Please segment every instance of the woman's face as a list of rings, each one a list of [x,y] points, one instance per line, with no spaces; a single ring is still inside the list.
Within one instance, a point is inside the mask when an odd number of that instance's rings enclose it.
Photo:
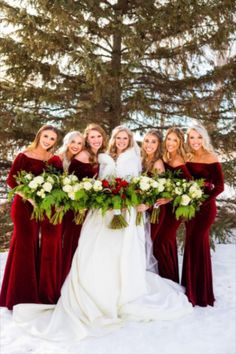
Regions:
[[[74,136],[73,138],[67,146],[67,150],[69,154],[74,155],[78,154],[81,151],[83,147],[83,139],[82,137],[78,135],[79,136]]]
[[[170,153],[175,153],[178,149],[180,145],[179,139],[177,135],[173,132],[171,133],[169,133],[166,139],[166,150]]]
[[[115,138],[115,144],[118,154],[126,150],[129,145],[129,136],[127,132],[126,131],[122,131],[118,133]]]
[[[158,139],[155,135],[149,134],[145,136],[144,139],[142,146],[147,155],[154,155],[157,150],[159,145],[159,141]]]
[[[92,151],[96,153],[102,146],[103,142],[103,137],[101,133],[99,131],[95,130],[90,130],[87,137],[87,141],[90,146],[92,150]]]
[[[52,130],[43,130],[41,134],[39,139],[39,143],[38,145],[45,150],[48,150],[54,146],[56,142],[57,138],[57,133]]]
[[[203,139],[201,135],[196,131],[192,129],[191,129],[188,135],[188,143],[190,147],[193,151],[196,151],[202,148],[203,146]]]

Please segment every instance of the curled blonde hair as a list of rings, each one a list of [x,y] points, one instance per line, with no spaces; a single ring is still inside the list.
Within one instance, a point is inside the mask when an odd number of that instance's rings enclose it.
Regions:
[[[98,161],[97,156],[92,150],[88,142],[88,136],[90,132],[94,130],[95,131],[99,132],[102,135],[103,139],[102,145],[99,149],[97,154],[104,152],[106,150],[107,142],[107,135],[104,129],[99,125],[95,123],[90,123],[85,129],[84,134],[85,144],[85,148],[89,153],[89,162],[92,164],[96,164]]]
[[[197,132],[203,139],[202,145],[204,150],[211,153],[214,153],[214,149],[211,143],[211,141],[208,133],[206,129],[202,125],[198,124],[193,124],[195,125],[190,126],[187,131],[187,141],[188,159],[191,161],[193,158],[194,153],[190,146],[189,141],[189,134],[191,130],[193,130]]]
[[[183,158],[184,162],[187,160],[187,154],[185,146],[184,134],[182,130],[180,128],[176,127],[172,127],[167,130],[166,135],[164,140],[163,153],[163,160],[167,163],[169,163],[171,161],[171,157],[169,152],[167,151],[166,146],[166,142],[169,134],[173,133],[177,136],[177,140],[179,144],[178,150],[177,151],[178,155],[179,155]]]
[[[134,139],[133,134],[130,129],[122,125],[118,126],[113,129],[111,137],[108,144],[108,152],[114,160],[115,159],[116,159],[118,155],[117,151],[116,142],[116,136],[121,132],[126,132],[129,138],[129,143],[127,147],[124,151],[134,146]]]
[[[78,131],[72,131],[68,133],[64,136],[62,146],[58,149],[58,153],[63,154],[65,154],[68,148],[68,146],[72,141],[75,137],[79,136],[82,140],[82,144],[84,148],[85,142],[85,140],[83,134]]]
[[[151,172],[153,171],[153,167],[156,161],[160,159],[161,159],[162,153],[162,136],[158,130],[156,129],[150,129],[144,136],[141,148],[142,163],[142,167],[145,172]],[[145,138],[149,135],[151,135],[156,137],[158,142],[158,145],[156,150],[154,153],[153,157],[149,162],[147,158],[148,154],[145,151],[143,147]]]
[[[63,145],[58,149],[57,153],[60,154],[61,154],[62,158],[63,169],[67,172],[71,162],[71,159],[68,158],[67,153],[68,149],[68,145],[72,142],[75,137],[80,137],[82,140],[82,150],[84,149],[85,141],[83,135],[78,131],[71,131],[64,136],[63,141]]]
[[[40,139],[43,132],[47,130],[50,130],[54,132],[57,136],[58,138],[59,133],[58,129],[52,125],[43,125],[38,131],[32,143],[27,147],[26,151],[29,151],[35,149],[39,144]],[[50,148],[46,151],[52,151],[55,147],[56,141],[55,144]]]

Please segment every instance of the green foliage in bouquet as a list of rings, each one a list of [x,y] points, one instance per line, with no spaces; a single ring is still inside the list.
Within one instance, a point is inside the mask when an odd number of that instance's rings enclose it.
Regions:
[[[59,175],[44,171],[41,175],[36,176],[23,170],[17,173],[16,180],[18,185],[9,192],[8,197],[10,200],[15,194],[19,194],[25,201],[29,201],[33,206],[32,217],[37,220],[42,220],[46,215],[52,224],[55,224],[62,221],[63,213],[58,212],[62,205],[65,197],[65,193],[61,189]]]
[[[169,179],[167,179],[162,177],[158,177],[152,178],[145,175],[140,175],[142,176],[132,178],[130,184],[128,188],[128,194],[132,205],[135,206],[142,204],[145,204],[149,206],[154,206],[157,199],[161,197],[170,198],[171,196],[169,189]],[[158,212],[157,208],[153,208],[151,216],[151,222],[156,223],[158,218]],[[140,225],[143,221],[143,212],[137,212],[136,221],[136,225]]]
[[[101,189],[94,193],[91,199],[90,207],[94,209],[100,209],[103,215],[109,210],[113,210],[114,215],[109,225],[110,229],[120,229],[128,226],[128,225],[123,214],[124,210],[128,209],[131,204],[130,200],[128,199],[127,192],[127,188],[129,184],[127,181],[121,178],[115,178],[111,177],[110,179],[97,180],[97,184],[99,181],[101,184]]]
[[[182,218],[188,220],[192,219],[195,215],[197,210],[199,210],[200,206],[206,199],[208,195],[205,195],[203,190],[204,186],[204,179],[201,179],[188,181],[185,179],[178,179],[174,178],[173,181],[174,186],[172,195],[173,201],[173,210],[177,219]]]

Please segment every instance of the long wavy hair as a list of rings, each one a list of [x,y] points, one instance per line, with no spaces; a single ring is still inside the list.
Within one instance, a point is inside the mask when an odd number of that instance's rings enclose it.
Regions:
[[[98,161],[98,156],[96,156],[100,153],[105,152],[107,145],[107,135],[104,129],[99,125],[95,123],[90,123],[86,128],[84,132],[85,145],[85,149],[89,152],[89,162],[92,164],[96,164]],[[91,131],[93,131],[93,130],[98,132],[102,135],[103,141],[102,140],[102,145],[99,149],[97,155],[93,152],[88,142],[88,136]]]
[[[214,149],[211,143],[211,141],[207,131],[202,125],[195,124],[191,126],[190,126],[187,131],[187,142],[186,140],[188,155],[188,159],[191,161],[193,159],[194,153],[190,146],[189,141],[189,134],[191,130],[193,130],[197,132],[203,139],[202,144],[203,148],[205,151],[214,153]]]
[[[162,136],[158,130],[156,129],[150,129],[144,136],[141,148],[142,164],[143,171],[148,172],[154,171],[153,170],[154,165],[157,160],[161,159],[162,155]],[[148,160],[148,155],[145,151],[143,147],[145,138],[149,135],[151,135],[157,138],[158,144],[157,148],[151,160]]]
[[[166,146],[166,142],[169,134],[173,133],[177,136],[177,140],[179,145],[177,152],[177,154],[181,156],[185,162],[187,159],[187,154],[185,144],[184,133],[180,128],[176,127],[172,127],[167,130],[166,135],[164,140],[163,151],[163,160],[167,163],[169,163],[171,160],[171,156],[169,152],[167,151]]]
[[[33,141],[26,149],[26,151],[29,151],[34,149],[38,147],[41,136],[44,131],[49,130],[53,131],[57,136],[58,138],[59,133],[58,129],[52,125],[43,125],[38,131]],[[46,150],[48,151],[53,151],[55,149],[56,141],[55,144],[50,148]]]
[[[68,170],[71,161],[72,160],[68,159],[67,153],[68,149],[68,145],[72,142],[74,138],[79,137],[81,138],[82,142],[82,150],[84,149],[85,143],[84,136],[78,131],[71,131],[64,136],[62,146],[58,149],[57,153],[61,155],[62,157],[63,170]]]
[[[122,125],[115,127],[112,132],[111,137],[108,144],[108,152],[113,159],[117,159],[118,155],[116,144],[116,136],[121,132],[126,132],[129,138],[129,143],[127,147],[124,151],[134,146],[134,139],[133,134],[130,129]]]

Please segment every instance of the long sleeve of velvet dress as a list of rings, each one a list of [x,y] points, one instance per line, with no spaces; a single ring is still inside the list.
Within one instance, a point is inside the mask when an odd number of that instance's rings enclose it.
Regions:
[[[68,211],[63,219],[63,231],[62,262],[62,285],[66,277],[69,272],[74,254],[77,247],[81,231],[82,225],[77,225],[74,221],[74,214],[72,211]],[[69,173],[73,173],[77,176],[80,181],[85,177],[92,178],[97,177],[98,173],[98,164],[84,163],[73,158],[69,167]]]
[[[217,213],[216,204],[216,196],[220,194],[224,189],[224,180],[221,166],[218,162],[209,164],[188,162],[187,165],[188,170],[195,179],[204,178],[207,186],[205,192],[209,196],[200,208],[195,217],[186,223],[186,239],[184,253],[182,277],[182,283],[186,288],[186,294],[193,305],[205,306],[209,305],[213,306],[215,298],[214,298],[212,278],[212,272],[209,236],[210,228],[214,221]]]
[[[177,243],[176,236],[177,230],[180,225],[182,221],[176,219],[175,215],[172,211],[173,207],[171,201],[170,203],[163,205],[162,218],[159,225],[155,229],[156,235],[152,234],[152,238],[154,239],[153,247],[153,251],[154,255],[158,262],[158,270],[161,277],[167,278],[179,283],[179,273],[178,260]],[[179,178],[191,179],[191,176],[188,171],[186,165],[181,165],[175,168],[165,163],[165,169],[174,172],[180,170],[181,172]],[[154,234],[154,226],[152,231]]]
[[[0,305],[11,309],[15,304],[31,302],[32,303],[39,303],[38,284],[39,239],[39,235],[40,223],[31,218],[33,208],[29,201],[25,201],[18,195],[16,195],[12,203],[11,210],[11,216],[13,223],[13,232],[2,285],[0,296]],[[15,177],[19,171],[24,170],[28,172],[32,172],[35,175],[40,175],[45,167],[45,162],[43,161],[28,157],[23,153],[18,154],[11,167],[7,180],[7,183],[12,189],[17,185]]]

